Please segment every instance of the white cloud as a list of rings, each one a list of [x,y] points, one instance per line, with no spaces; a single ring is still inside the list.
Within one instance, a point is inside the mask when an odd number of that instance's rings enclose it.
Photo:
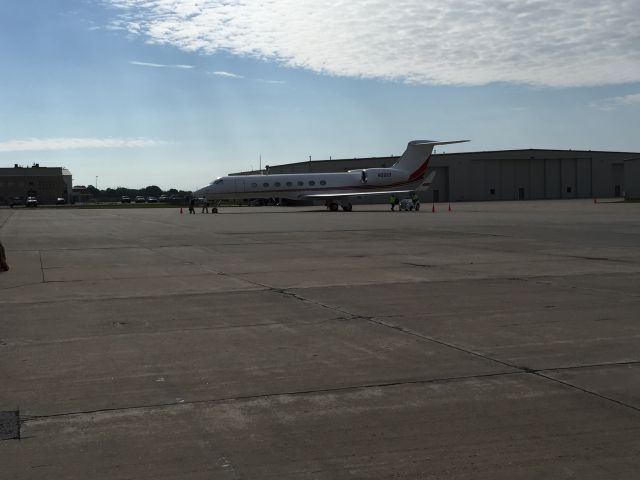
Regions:
[[[243,76],[229,72],[223,71],[215,71],[210,73],[213,75],[220,76],[231,78],[241,79],[244,78]]]
[[[238,55],[273,60],[290,67],[304,68],[324,74],[400,80],[412,83],[478,85],[494,82],[512,82],[554,86],[573,86],[611,84],[640,81],[640,1],[634,0],[446,0],[215,0],[103,0],[116,8],[118,13],[111,27],[123,29],[152,43],[172,45],[186,51],[208,54],[223,51]]]
[[[640,93],[636,93],[638,94],[633,94],[622,96],[607,98],[595,101],[590,103],[590,106],[597,109],[609,111],[622,107],[636,106],[640,106]]]
[[[194,66],[188,65],[181,65],[179,64],[175,65],[161,64],[144,62],[136,61],[130,61],[129,63],[133,65],[149,67],[158,68],[167,68],[188,69],[192,69],[193,67]]]
[[[133,148],[152,147],[166,145],[166,142],[151,139],[139,138],[66,138],[33,138],[8,140],[0,143],[0,153],[8,152],[29,151],[73,150],[78,149],[128,148]]]

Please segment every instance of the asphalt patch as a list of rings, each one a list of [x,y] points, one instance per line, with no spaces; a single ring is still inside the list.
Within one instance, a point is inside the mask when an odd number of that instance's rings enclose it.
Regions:
[[[19,411],[0,411],[0,440],[20,439],[20,434]]]

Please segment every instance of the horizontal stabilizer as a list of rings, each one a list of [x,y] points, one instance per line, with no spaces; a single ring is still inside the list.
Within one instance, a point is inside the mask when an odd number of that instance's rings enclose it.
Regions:
[[[409,142],[409,145],[434,145],[432,146],[441,145],[464,143],[468,142],[471,140],[466,140],[446,141],[442,141],[422,140],[415,140]]]
[[[415,189],[418,191],[424,191],[428,189],[431,185],[432,184],[437,172],[433,171],[435,172],[430,173],[420,186],[419,186]]]

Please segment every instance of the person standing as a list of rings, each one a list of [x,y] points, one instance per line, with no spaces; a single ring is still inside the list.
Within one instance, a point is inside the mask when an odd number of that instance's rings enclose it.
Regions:
[[[189,203],[189,214],[195,214],[195,199],[193,198],[192,197]]]
[[[0,241],[0,271],[8,271],[9,267],[6,261],[6,253],[4,247]]]
[[[204,199],[203,200],[201,213],[209,213],[209,201],[206,198]]]
[[[395,194],[391,194],[390,199],[389,197],[389,202],[391,206],[391,211],[393,211],[395,210],[395,206],[397,202],[395,201],[397,200]]]
[[[419,198],[416,192],[414,191],[413,190],[410,194],[411,199],[415,210],[419,210],[419,204],[420,206]]]

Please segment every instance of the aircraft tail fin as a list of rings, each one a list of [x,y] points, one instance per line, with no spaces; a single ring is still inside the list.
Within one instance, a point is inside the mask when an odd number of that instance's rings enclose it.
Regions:
[[[398,161],[392,167],[410,173],[410,180],[417,179],[426,172],[431,154],[435,145],[443,145],[467,142],[470,140],[446,141],[444,142],[428,140],[415,140],[409,142],[405,151]]]

